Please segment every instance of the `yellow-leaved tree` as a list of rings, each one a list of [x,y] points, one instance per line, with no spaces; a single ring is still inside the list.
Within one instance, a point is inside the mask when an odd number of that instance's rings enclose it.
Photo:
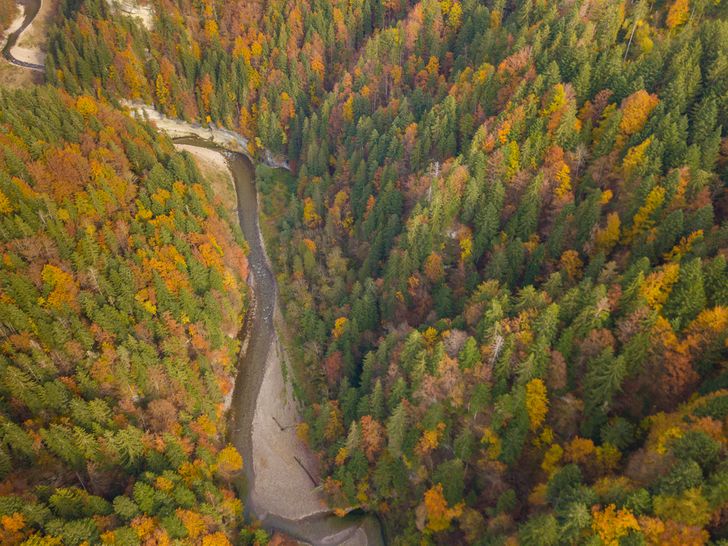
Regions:
[[[241,456],[235,447],[231,445],[228,445],[219,452],[217,458],[217,463],[216,468],[217,474],[227,480],[233,477],[232,476],[243,468],[243,461]]]
[[[668,28],[673,29],[683,24],[688,20],[689,8],[689,0],[675,0],[669,9],[666,20],[666,24]]]
[[[632,135],[642,130],[651,112],[658,105],[659,100],[655,94],[650,94],[644,90],[639,90],[623,100],[622,107],[622,118],[620,122],[620,131],[625,135]]]
[[[602,510],[597,506],[592,509],[592,529],[599,537],[605,546],[619,546],[621,538],[625,537],[631,531],[638,531],[640,528],[636,518],[629,510],[625,509],[616,510],[615,505],[611,504]]]
[[[530,381],[526,386],[526,408],[528,413],[531,431],[537,431],[543,423],[548,412],[548,405],[547,390],[543,381],[537,378]]]
[[[424,505],[426,510],[427,520],[427,529],[436,532],[443,531],[449,528],[452,519],[459,517],[462,514],[463,506],[462,502],[453,507],[449,507],[443,493],[443,485],[439,483],[426,491],[424,497]]]

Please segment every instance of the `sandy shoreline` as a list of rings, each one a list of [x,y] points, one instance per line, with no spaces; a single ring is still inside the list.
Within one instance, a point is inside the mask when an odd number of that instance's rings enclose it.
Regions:
[[[315,460],[296,435],[296,425],[301,421],[292,393],[292,388],[283,377],[282,364],[282,349],[276,335],[266,362],[266,370],[258,395],[253,422],[252,442],[254,455],[253,459],[255,478],[254,487],[250,493],[250,501],[262,519],[270,512],[284,518],[294,520],[330,512],[322,496],[301,464],[316,476]]]
[[[160,130],[172,138],[195,136],[212,142],[227,149],[243,153],[249,155],[247,148],[248,141],[244,137],[228,130],[190,124],[184,121],[167,117],[151,106],[143,103],[126,100],[121,100],[122,105],[127,107],[136,115],[149,120]]]
[[[46,55],[48,36],[47,30],[54,16],[56,10],[57,0],[41,0],[40,8],[30,25],[20,34],[16,43],[10,51],[11,55],[16,59],[20,61],[37,65],[44,65]]]
[[[175,146],[177,149],[184,150],[190,153],[198,159],[198,165],[203,172],[207,171],[211,168],[217,171],[225,174],[233,190],[234,186],[232,176],[229,171],[226,160],[221,152],[214,150],[187,144],[176,143]]]
[[[301,420],[298,406],[294,399],[290,373],[284,373],[285,355],[274,324],[281,316],[277,304],[275,280],[257,219],[257,196],[252,165],[224,150],[239,150],[247,141],[239,134],[220,128],[206,128],[167,118],[146,105],[126,103],[132,111],[152,121],[172,138],[195,136],[202,139],[197,145],[194,140],[174,143],[178,148],[191,152],[202,173],[209,177],[216,195],[232,208],[237,204],[240,224],[250,248],[249,261],[251,274],[249,282],[253,298],[245,343],[240,355],[235,389],[230,409],[232,425],[230,436],[244,458],[246,481],[246,512],[260,520],[265,528],[277,530],[319,546],[328,545],[360,546],[381,544],[381,532],[377,520],[370,516],[339,518],[333,515],[317,485],[319,473],[316,457],[296,435],[296,426]],[[229,195],[231,177],[234,182],[235,192]],[[205,141],[219,147],[214,150],[205,146]],[[224,165],[225,175],[219,175]]]
[[[200,125],[188,123],[182,120],[169,118],[151,106],[137,101],[122,100],[121,104],[129,108],[131,112],[154,123],[158,129],[166,133],[172,138],[195,136],[212,142],[226,149],[241,153],[253,161],[255,161],[248,148],[248,139],[237,133],[227,129],[215,127],[204,127]],[[290,170],[290,166],[286,160],[275,156],[268,150],[264,150],[262,162],[273,168],[279,168]]]
[[[322,496],[301,464],[312,474],[317,475],[316,461],[296,435],[296,426],[301,420],[294,398],[292,386],[285,381],[282,366],[283,352],[276,334],[266,359],[264,376],[258,393],[252,425],[252,445],[255,480],[249,496],[249,501],[258,517],[263,519],[270,513],[283,518],[294,520],[331,512]],[[218,179],[218,184],[213,183],[213,189],[231,211],[236,210],[235,190],[232,175],[222,152],[187,144],[176,143],[175,148],[189,152],[194,157],[202,174],[209,179]]]
[[[214,194],[219,198],[223,205],[233,218],[237,218],[237,205],[236,192],[233,178],[229,169],[224,155],[218,151],[187,144],[175,143],[175,148],[189,153],[195,158],[197,166],[201,173],[211,184]]]
[[[20,66],[12,63],[3,54],[0,60],[0,85],[9,89],[22,88],[29,86],[29,85],[42,83],[44,78],[43,72],[34,67]],[[4,50],[10,37],[21,29],[28,14],[28,7],[24,4],[18,4],[18,12],[15,18],[4,34],[0,35],[0,50]],[[16,44],[15,44],[8,53],[12,55]],[[21,36],[25,35],[25,30],[21,31]]]
[[[18,6],[19,10],[17,15],[15,19],[11,22],[10,26],[5,30],[1,37],[0,44],[0,51],[4,48],[11,34],[17,31],[22,25],[25,18],[25,6],[21,4]]]

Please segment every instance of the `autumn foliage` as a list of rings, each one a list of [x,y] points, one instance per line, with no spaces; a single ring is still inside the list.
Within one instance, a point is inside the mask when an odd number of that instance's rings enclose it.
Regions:
[[[339,515],[357,509],[378,512],[394,544],[706,544],[726,537],[726,365],[728,361],[728,282],[725,179],[728,174],[728,31],[725,1],[383,1],[303,0],[259,2],[152,0],[155,24],[148,30],[99,0],[64,1],[47,56],[48,82],[67,91],[60,99],[4,98],[0,136],[0,214],[3,251],[1,382],[4,398],[1,449],[8,503],[0,504],[4,532],[18,542],[46,527],[70,542],[179,540],[235,541],[220,535],[238,525],[240,506],[227,485],[239,461],[222,445],[222,395],[229,389],[235,342],[218,327],[239,308],[246,262],[205,185],[166,141],[119,116],[105,102],[125,98],[152,103],[166,115],[229,128],[247,137],[251,155],[287,157],[291,171],[257,167],[261,222],[278,281],[292,367],[298,371],[303,421],[296,429],[320,462],[323,493]],[[38,489],[27,468],[52,468],[55,490]],[[60,517],[57,506],[77,506],[72,517]],[[34,491],[30,511],[17,491]]]
[[[47,87],[13,95],[0,89],[0,190],[3,196],[0,241],[0,400],[0,543],[9,544],[169,543],[174,540],[200,540],[208,544],[231,544],[229,538],[241,524],[242,507],[227,483],[243,465],[234,446],[223,447],[223,398],[231,388],[238,343],[234,338],[245,306],[247,263],[240,234],[188,157],[176,153],[172,144],[108,105],[84,95],[76,99]]]

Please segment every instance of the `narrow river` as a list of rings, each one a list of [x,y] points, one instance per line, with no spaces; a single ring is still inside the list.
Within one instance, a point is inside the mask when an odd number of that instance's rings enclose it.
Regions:
[[[237,195],[239,222],[249,248],[248,260],[252,271],[254,302],[246,327],[247,347],[239,354],[238,370],[231,408],[230,434],[232,442],[241,453],[245,463],[245,480],[240,485],[248,516],[260,520],[267,530],[283,532],[297,539],[316,545],[324,546],[341,544],[381,546],[383,542],[379,521],[371,515],[353,514],[340,518],[327,511],[296,520],[287,519],[271,512],[267,506],[257,506],[250,493],[255,487],[255,476],[253,460],[253,420],[261,386],[265,375],[269,352],[274,349],[276,335],[273,317],[276,307],[277,289],[275,279],[265,252],[258,221],[257,198],[253,165],[245,155],[227,150],[209,141],[196,137],[175,138],[176,143],[212,149],[223,153],[233,177]],[[285,480],[286,476],[281,474],[280,479]]]

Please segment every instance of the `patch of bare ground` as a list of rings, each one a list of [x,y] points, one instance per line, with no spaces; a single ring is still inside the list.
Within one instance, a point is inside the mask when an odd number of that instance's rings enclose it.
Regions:
[[[31,23],[22,33],[18,39],[16,45],[10,50],[13,57],[21,61],[38,65],[44,65],[48,44],[48,30],[58,10],[58,0],[41,0],[41,6],[36,16]]]
[[[44,79],[43,73],[23,68],[10,64],[4,57],[0,57],[0,86],[12,89],[24,88],[34,84],[39,84],[43,83]]]

